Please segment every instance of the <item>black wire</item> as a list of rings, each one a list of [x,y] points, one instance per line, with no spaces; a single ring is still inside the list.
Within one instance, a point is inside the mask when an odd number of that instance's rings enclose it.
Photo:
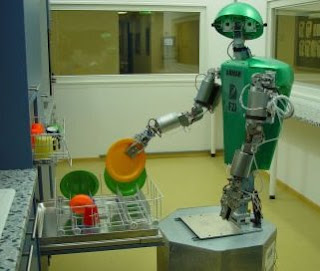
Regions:
[[[231,41],[227,48],[227,54],[230,58],[231,60],[235,59],[230,55],[229,51],[230,47],[234,42],[235,41]]]

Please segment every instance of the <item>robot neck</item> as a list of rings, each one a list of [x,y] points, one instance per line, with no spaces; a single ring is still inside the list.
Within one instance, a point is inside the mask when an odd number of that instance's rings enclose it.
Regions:
[[[245,60],[252,57],[251,50],[247,47],[246,47],[244,43],[244,39],[240,37],[241,38],[234,38],[233,45],[234,58],[237,60]]]

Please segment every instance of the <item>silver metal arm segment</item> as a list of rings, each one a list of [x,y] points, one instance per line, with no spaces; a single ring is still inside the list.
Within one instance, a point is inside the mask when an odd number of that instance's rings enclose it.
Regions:
[[[246,110],[246,134],[245,141],[240,149],[235,152],[231,166],[229,184],[224,187],[221,202],[222,209],[220,214],[224,219],[231,220],[239,225],[249,223],[251,218],[248,209],[248,203],[252,201],[254,217],[252,221],[256,226],[260,226],[262,217],[260,200],[258,196],[258,192],[254,189],[252,171],[258,168],[252,167],[255,157],[259,147],[265,140],[263,129],[264,123],[273,123],[276,115],[280,118],[285,118],[290,117],[293,113],[293,108],[291,104],[284,104],[284,101],[280,101],[283,107],[288,107],[286,111],[282,110],[283,115],[279,115],[279,108],[278,106],[279,98],[288,101],[283,95],[279,95],[275,83],[276,82],[275,73],[270,70],[265,73],[260,73],[252,75],[252,83],[249,90],[247,107],[243,105],[242,97],[245,88],[240,95],[240,103]]]
[[[202,81],[197,95],[194,100],[194,104],[190,111],[179,113],[170,113],[166,115],[160,117],[156,119],[150,119],[146,128],[142,133],[136,134],[134,138],[136,142],[129,146],[126,152],[129,156],[133,158],[145,148],[153,137],[157,136],[161,137],[165,133],[175,129],[179,127],[187,127],[198,121],[203,117],[204,113],[204,109],[206,109],[212,113],[217,104],[218,104],[221,91],[220,90],[220,85],[216,84],[215,80],[219,75],[219,70],[210,69],[205,77]]]

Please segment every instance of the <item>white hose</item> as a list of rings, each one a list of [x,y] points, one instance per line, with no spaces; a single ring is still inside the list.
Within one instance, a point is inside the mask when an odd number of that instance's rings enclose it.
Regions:
[[[274,95],[268,104],[267,109],[271,114],[276,115],[279,121],[280,128],[281,128],[283,119],[288,118],[292,116],[294,112],[294,108],[292,103],[287,96],[283,95]],[[252,84],[248,84],[243,87],[239,98],[239,102],[242,108],[248,111],[263,110],[266,109],[261,107],[255,108],[249,108],[244,105],[243,98],[245,91],[248,90],[251,85]],[[257,172],[257,176],[260,182],[260,187],[257,192],[258,194],[262,192],[264,188],[264,184],[261,176],[259,170],[256,158],[256,152],[253,155],[253,164]],[[256,197],[254,193],[246,192],[248,191],[242,191],[245,193],[250,195],[252,199],[256,206],[261,213],[261,208],[260,201]],[[266,140],[259,144],[257,144],[256,149],[265,144],[276,141],[280,138],[278,137]],[[282,107],[282,108],[278,105],[279,103]]]
[[[294,107],[292,103],[288,97],[284,95],[277,95],[272,98],[268,105],[268,111],[275,112],[277,115],[279,119],[283,119],[288,118],[292,116],[294,112]],[[250,108],[244,105],[243,98],[245,91],[249,88],[251,84],[248,84],[244,86],[242,90],[239,98],[239,102],[241,106],[244,110],[251,111],[262,110],[266,108],[260,107],[254,108]],[[282,109],[279,105],[278,107],[278,101],[282,106],[286,109]]]
[[[288,118],[292,116],[294,112],[294,107],[292,103],[288,97],[284,95],[278,95],[274,97],[271,99],[270,104],[272,108],[276,113],[279,119],[284,119]],[[282,109],[279,105],[278,107],[278,101],[282,106],[286,109]]]

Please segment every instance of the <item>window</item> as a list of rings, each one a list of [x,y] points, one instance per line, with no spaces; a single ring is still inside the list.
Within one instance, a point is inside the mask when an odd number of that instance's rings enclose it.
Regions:
[[[295,76],[295,80],[305,83],[320,85],[320,3],[315,3],[302,5],[283,8],[276,10],[277,25],[276,28],[276,44],[275,57],[290,64],[294,68]]]
[[[53,10],[51,17],[51,48],[52,70],[55,75],[79,75],[102,74],[139,74],[162,73],[199,73],[199,12],[168,12],[146,11],[138,12],[134,11],[76,10]]]

